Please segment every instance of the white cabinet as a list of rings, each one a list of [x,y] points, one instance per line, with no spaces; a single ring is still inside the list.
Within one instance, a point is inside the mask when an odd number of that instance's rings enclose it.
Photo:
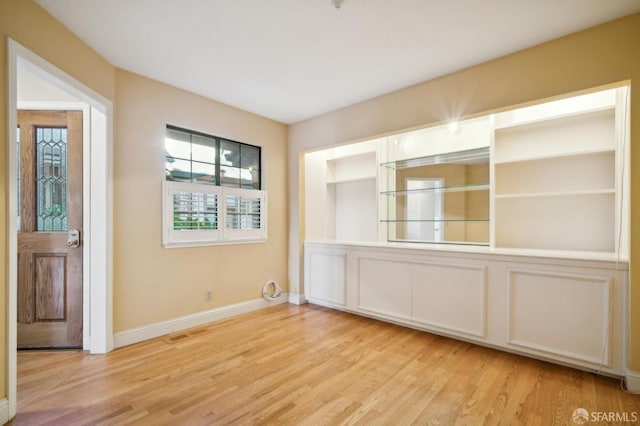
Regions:
[[[450,247],[446,249],[421,245],[390,246],[386,244],[365,244],[329,242],[307,242],[304,247],[306,296],[309,302],[351,312],[509,351],[587,369],[619,375],[625,374],[624,355],[625,306],[628,283],[628,263],[605,260],[524,256],[496,250],[488,252],[482,247]]]
[[[310,253],[305,259],[305,280],[306,286],[305,293],[308,298],[333,305],[344,306],[346,301],[346,254],[343,250],[330,248],[320,249]]]

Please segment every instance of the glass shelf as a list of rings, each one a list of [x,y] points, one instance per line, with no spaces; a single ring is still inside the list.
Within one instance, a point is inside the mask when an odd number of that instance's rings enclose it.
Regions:
[[[388,239],[387,242],[400,243],[407,243],[430,244],[441,244],[454,245],[477,246],[481,246],[486,247],[490,245],[488,242],[480,241],[476,242],[470,241],[435,241],[423,240],[401,239]]]
[[[438,164],[471,164],[485,162],[489,162],[489,147],[483,147],[483,148],[445,153],[434,155],[382,163],[381,166],[386,167],[390,169],[397,170],[415,167]]]
[[[489,183],[480,183],[482,184],[477,184],[457,185],[441,187],[429,188],[407,190],[389,191],[384,191],[380,193],[383,195],[392,195],[390,196],[413,194],[421,193],[442,192],[453,192],[476,191],[489,190]]]
[[[489,166],[489,146],[469,150],[449,152],[380,164],[386,169],[386,185],[380,193],[381,204],[385,210],[380,220],[381,226],[386,228],[387,241],[443,244],[462,244],[485,245],[489,243],[490,223],[490,210],[489,195],[491,188]]]
[[[430,223],[457,222],[461,223],[474,222],[489,222],[489,219],[398,219],[394,220],[390,219],[386,219],[384,220],[380,220],[380,222],[385,223]]]

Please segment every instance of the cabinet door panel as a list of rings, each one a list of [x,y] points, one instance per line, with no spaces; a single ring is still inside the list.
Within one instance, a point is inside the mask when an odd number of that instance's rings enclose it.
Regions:
[[[308,295],[310,298],[337,304],[344,305],[345,301],[346,279],[346,254],[314,253],[309,256]]]
[[[371,258],[360,258],[359,265],[359,304],[357,308],[406,319],[410,318],[411,312],[411,263],[385,261]]]
[[[508,311],[509,329],[508,344],[534,350],[597,364],[611,366],[611,332],[612,314],[610,301],[612,277],[520,270],[509,271],[508,280]]]
[[[413,320],[429,325],[452,331],[461,332],[485,338],[485,310],[486,268],[473,266],[437,265],[415,265],[413,271],[413,291],[412,304]]]

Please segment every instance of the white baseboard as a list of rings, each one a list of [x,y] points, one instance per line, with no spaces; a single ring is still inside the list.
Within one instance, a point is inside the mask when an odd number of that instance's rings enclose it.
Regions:
[[[9,403],[7,398],[3,398],[5,399],[0,400],[0,424],[4,424],[10,420],[9,413]]]
[[[298,305],[306,304],[308,302],[307,301],[304,295],[300,294],[289,293],[289,303],[295,304]]]
[[[625,377],[625,384],[628,392],[635,394],[640,394],[640,373],[635,371],[627,370]]]
[[[114,334],[114,346],[118,348],[179,331],[250,312],[262,309],[268,307],[288,302],[289,297],[285,292],[277,299],[272,301],[268,301],[264,299],[257,299],[232,305],[225,306],[165,321],[123,331]]]

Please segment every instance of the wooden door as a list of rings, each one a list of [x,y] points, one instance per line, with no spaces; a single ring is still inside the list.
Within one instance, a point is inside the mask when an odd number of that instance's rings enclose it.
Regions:
[[[18,348],[43,348],[82,347],[82,248],[68,245],[69,230],[82,230],[82,111],[18,111],[19,176],[18,264],[18,312],[17,340]]]

